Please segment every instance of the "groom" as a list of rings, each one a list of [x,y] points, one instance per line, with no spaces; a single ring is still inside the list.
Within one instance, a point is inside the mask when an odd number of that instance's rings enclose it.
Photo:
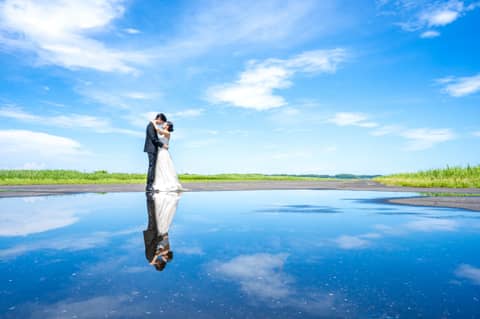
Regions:
[[[162,148],[168,149],[168,145],[162,143],[159,139],[155,127],[151,121],[146,128],[146,134],[144,150],[148,155],[149,164],[148,171],[146,191],[149,192],[153,192],[153,184],[155,177],[155,167],[156,165],[158,148],[164,147]],[[157,126],[162,126],[167,120],[166,116],[162,113],[158,113],[154,121]]]

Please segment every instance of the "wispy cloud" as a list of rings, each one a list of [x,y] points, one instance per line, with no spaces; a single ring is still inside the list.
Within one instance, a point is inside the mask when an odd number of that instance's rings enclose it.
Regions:
[[[385,126],[381,126],[372,131],[371,132],[370,134],[374,136],[382,136],[394,134],[398,134],[403,131],[403,128],[399,125],[383,125]]]
[[[124,97],[136,100],[149,100],[154,98],[157,94],[148,93],[135,91],[131,91],[133,92],[125,92],[123,95]]]
[[[480,92],[480,74],[476,74],[476,75],[468,77],[452,77],[452,76],[439,79],[436,80],[437,83],[444,84],[445,86],[443,90],[448,94],[453,97],[461,97],[479,92]]]
[[[33,154],[37,157],[47,154],[51,156],[78,155],[84,153],[81,144],[72,139],[45,133],[25,130],[0,130],[0,137],[1,153],[5,155],[8,153],[19,153],[26,152],[31,155]]]
[[[19,168],[27,163],[31,163],[33,158],[37,162],[44,163],[48,163],[55,168],[64,167],[67,162],[69,167],[77,165],[82,162],[89,153],[80,143],[72,139],[56,135],[26,130],[0,130],[0,166],[4,168]]]
[[[137,29],[133,28],[128,28],[124,29],[124,31],[125,32],[129,34],[137,34],[141,33],[141,31]]]
[[[337,112],[325,121],[340,126],[356,126],[371,129],[370,135],[381,137],[379,136],[393,135],[401,137],[407,140],[406,150],[416,151],[428,149],[440,143],[446,142],[455,139],[456,137],[455,133],[450,129],[446,128],[439,129],[427,128],[414,128],[416,129],[405,128],[400,125],[381,125],[370,120],[370,116],[368,114],[347,112]]]
[[[142,132],[114,127],[109,120],[93,116],[87,115],[74,114],[50,116],[43,116],[37,115],[23,111],[21,108],[8,106],[0,108],[0,117],[10,118],[25,122],[34,123],[41,125],[66,128],[82,128],[90,130],[97,133],[117,133],[135,136],[142,136]]]
[[[0,44],[20,50],[35,52],[40,64],[51,64],[73,69],[85,68],[108,72],[117,72],[130,73],[135,72],[134,64],[143,63],[147,60],[147,56],[139,52],[109,48],[103,43],[93,38],[93,34],[109,30],[113,21],[123,15],[125,8],[123,0],[101,0],[67,1],[58,0],[46,1],[24,0],[6,0],[0,4]]]
[[[167,113],[168,116],[172,118],[193,118],[201,116],[204,112],[205,110],[201,108],[191,108],[193,109],[188,109],[182,110],[172,113]]]
[[[274,94],[274,90],[285,89],[292,86],[291,78],[297,73],[334,73],[340,63],[345,61],[347,54],[345,49],[337,48],[338,49],[324,50],[308,51],[298,55],[290,59],[268,59],[262,62],[252,61],[249,62],[246,70],[242,72],[237,80],[233,83],[215,86],[210,88],[207,93],[208,99],[214,103],[226,103],[236,107],[259,110],[266,110],[283,106],[288,103],[282,96]]]
[[[421,33],[420,37],[425,38],[432,38],[437,37],[441,34],[436,30],[431,29],[436,28],[444,27],[454,22],[469,12],[480,6],[478,2],[472,3],[467,5],[464,1],[453,0],[445,1],[419,1],[403,0],[387,1],[377,1],[381,10],[389,10],[404,21],[397,23],[403,30],[411,32],[426,30]]]
[[[177,59],[204,54],[219,48],[236,45],[241,45],[243,50],[247,50],[251,46],[257,47],[261,45],[270,46],[286,46],[312,36],[331,32],[339,28],[343,21],[337,18],[343,13],[337,6],[336,1],[329,0],[319,1],[308,0],[300,1],[289,1],[267,0],[261,1],[249,0],[239,1],[227,0],[219,2],[207,0],[188,10],[180,19],[182,26],[170,41],[157,47],[155,54],[161,59]],[[311,21],[317,21],[313,25]]]
[[[421,33],[420,37],[423,38],[434,38],[440,36],[440,32],[433,30],[427,30],[429,31],[425,31]]]
[[[459,18],[466,9],[462,1],[451,0],[451,1],[433,5],[422,12],[419,17],[418,23],[431,27],[444,26],[449,24],[453,22]]]
[[[361,127],[370,128],[377,127],[378,124],[369,120],[368,116],[362,113],[339,112],[326,121],[336,125],[341,126],[357,126]]]
[[[411,129],[404,131],[400,135],[410,141],[409,142],[406,149],[413,150],[422,150],[430,148],[437,144],[449,141],[455,139],[455,134],[449,129],[438,129],[421,128],[417,129]]]

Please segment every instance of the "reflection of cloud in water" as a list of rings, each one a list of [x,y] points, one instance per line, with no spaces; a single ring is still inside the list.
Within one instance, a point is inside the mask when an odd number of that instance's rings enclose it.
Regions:
[[[284,205],[280,206],[274,207],[269,208],[256,210],[256,212],[271,213],[298,213],[305,214],[314,213],[312,214],[319,213],[340,213],[341,211],[336,208],[328,206],[306,205]]]
[[[374,224],[374,229],[386,235],[400,235],[405,234],[405,230],[401,229],[401,226],[395,228],[391,226],[382,224],[376,224],[375,226]]]
[[[339,248],[346,249],[360,249],[368,247],[371,243],[367,240],[360,238],[360,236],[353,236],[343,235],[333,240],[338,246]]]
[[[181,254],[190,255],[204,255],[204,252],[202,248],[198,246],[178,246],[175,251]]]
[[[340,249],[363,249],[371,246],[372,242],[371,240],[381,238],[386,235],[395,236],[399,236],[407,234],[412,231],[430,232],[441,231],[456,231],[460,225],[459,223],[453,220],[434,218],[425,218],[412,221],[394,228],[394,227],[382,224],[377,224],[372,227],[378,232],[373,232],[355,236],[347,235],[340,236],[332,240]]]
[[[73,224],[78,221],[74,211],[70,209],[42,208],[38,208],[31,205],[27,205],[15,210],[16,211],[11,210],[1,214],[0,217],[0,236],[23,236],[43,232],[50,230],[64,227]]]
[[[300,291],[294,287],[294,279],[283,271],[284,265],[288,256],[287,254],[274,254],[261,253],[250,255],[241,255],[225,262],[214,261],[208,265],[221,278],[237,282],[240,286],[242,290],[251,296],[257,298],[272,307],[290,307],[322,317],[338,316],[345,311],[347,304],[343,302],[337,304],[336,300],[340,301],[339,297],[332,293],[323,292],[316,289],[305,289]]]
[[[472,283],[476,285],[480,285],[480,268],[477,268],[468,264],[461,264],[455,271],[455,275],[461,278],[467,279],[471,281]]]
[[[19,309],[19,312],[26,311],[29,318],[39,318],[43,319],[58,318],[115,318],[122,318],[132,316],[137,317],[140,309],[133,310],[137,307],[129,302],[130,297],[121,295],[119,296],[100,296],[82,300],[66,299],[53,304],[44,305],[30,304],[21,305],[23,309]]]
[[[397,215],[402,216],[409,216],[407,215],[416,216],[423,216],[428,215],[427,213],[417,212],[402,212],[404,211],[396,212],[386,212],[380,211],[382,212],[377,212],[377,214],[382,215],[393,216]]]
[[[23,202],[28,203],[34,203],[39,202],[45,200],[45,197],[35,196],[31,196],[33,197],[23,197],[22,200]]]
[[[413,221],[406,224],[406,227],[412,230],[427,232],[438,231],[453,231],[457,230],[459,225],[456,221],[452,220],[441,219],[431,218],[427,218],[419,220]]]
[[[21,244],[5,249],[0,250],[0,258],[15,258],[28,252],[45,249],[75,251],[89,249],[101,246],[106,245],[112,237],[125,235],[140,232],[142,228],[138,227],[137,228],[124,230],[115,232],[97,232],[90,235],[76,238],[72,237],[51,239],[38,241],[33,242],[27,245]]]
[[[287,296],[289,294],[288,283],[293,280],[281,271],[287,257],[286,253],[274,255],[270,254],[255,254],[253,255],[242,255],[224,263],[215,263],[214,266],[216,272],[230,279],[237,281],[245,292],[264,298],[278,298]]]

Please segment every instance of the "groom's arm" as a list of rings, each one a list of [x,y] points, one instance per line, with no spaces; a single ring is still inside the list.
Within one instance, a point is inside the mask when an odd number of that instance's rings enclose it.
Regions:
[[[163,144],[159,139],[156,133],[154,126],[151,124],[148,125],[147,132],[148,138],[151,139],[155,146],[160,147],[160,148],[163,147]]]

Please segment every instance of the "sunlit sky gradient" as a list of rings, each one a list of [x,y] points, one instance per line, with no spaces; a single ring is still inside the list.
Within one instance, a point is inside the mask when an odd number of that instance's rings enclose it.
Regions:
[[[333,174],[342,173],[380,174],[454,165],[477,164],[480,153],[480,1],[421,1],[399,0],[365,1],[235,1],[7,0],[0,3],[0,168],[63,168],[133,172],[145,172],[146,156],[142,151],[145,126],[154,113],[163,112],[176,124],[170,151],[179,172],[202,173],[236,172]]]

